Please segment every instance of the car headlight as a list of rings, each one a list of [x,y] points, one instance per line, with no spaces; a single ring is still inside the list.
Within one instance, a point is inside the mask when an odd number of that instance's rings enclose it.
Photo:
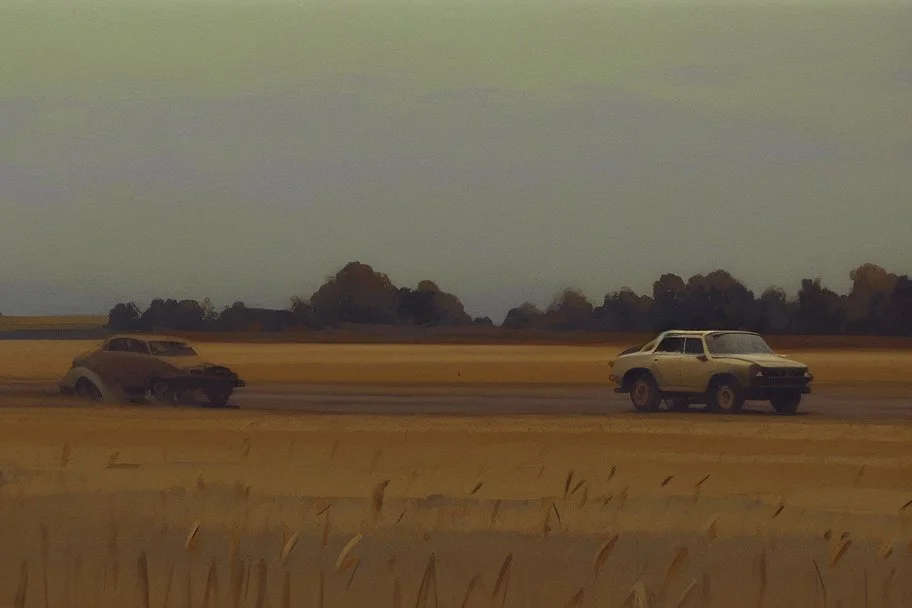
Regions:
[[[762,374],[763,370],[761,366],[756,364],[752,364],[749,369],[749,376],[752,377],[758,376]]]

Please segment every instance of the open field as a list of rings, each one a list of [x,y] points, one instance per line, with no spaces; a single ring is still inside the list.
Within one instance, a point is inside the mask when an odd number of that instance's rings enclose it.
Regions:
[[[195,346],[203,357],[235,368],[251,385],[280,384],[441,385],[482,384],[607,385],[608,363],[627,343],[585,346],[501,345],[440,345],[318,344],[288,343],[284,344],[200,342]],[[820,349],[790,350],[783,352],[809,365],[815,377],[814,387],[858,391],[874,394],[912,394],[912,350],[888,349]],[[96,345],[98,341],[28,341],[0,340],[0,382],[53,383],[67,370],[73,357]]]
[[[604,420],[592,417],[501,417],[482,424],[460,417],[317,416],[246,411],[75,407],[71,409],[0,409],[0,521],[4,542],[0,557],[0,603],[24,606],[492,606],[621,606],[638,581],[655,602],[650,606],[901,607],[912,601],[912,427],[770,420],[649,417]]]
[[[901,608],[912,604],[912,427],[907,416],[833,421],[813,400],[809,417],[643,415],[615,410],[605,413],[607,363],[625,344],[578,346],[198,343],[202,356],[236,367],[252,385],[237,397],[240,409],[98,406],[53,394],[53,384],[72,358],[97,342],[0,340],[0,606],[123,607],[498,607],[865,607]],[[912,383],[912,354],[902,349],[786,350],[810,365],[826,395],[854,394],[849,410],[883,402],[882,412],[902,411]],[[652,600],[648,605],[625,602],[637,587]]]

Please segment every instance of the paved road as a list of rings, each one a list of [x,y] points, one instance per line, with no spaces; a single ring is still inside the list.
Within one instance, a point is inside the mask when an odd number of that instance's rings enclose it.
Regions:
[[[239,390],[231,401],[232,405],[246,409],[292,410],[312,413],[405,415],[416,414],[434,414],[479,416],[516,415],[643,415],[634,411],[627,395],[616,395],[610,388],[594,387],[415,387],[298,386],[294,387],[272,387],[268,390],[250,388]],[[866,397],[829,391],[805,396],[798,416],[803,419],[878,421],[912,420],[912,399],[893,396]],[[743,415],[777,417],[767,402],[749,402]],[[649,415],[680,416],[710,415],[702,411],[700,406],[694,406],[689,413],[672,413],[665,411]]]
[[[305,413],[410,415],[417,414],[459,415],[485,417],[504,415],[588,415],[607,416],[655,415],[668,417],[709,415],[698,406],[686,413],[640,414],[634,411],[627,396],[615,394],[609,387],[454,386],[450,387],[350,386],[299,385],[291,386],[249,387],[236,391],[229,407],[266,411],[299,411]],[[805,397],[797,417],[802,420],[912,421],[912,396],[861,396],[857,393],[843,393],[829,389]],[[65,407],[81,406],[82,402],[76,398],[59,395],[53,386],[33,385],[0,385],[0,407],[56,406]],[[766,402],[750,402],[742,415],[777,417]],[[151,404],[142,407],[159,407]]]

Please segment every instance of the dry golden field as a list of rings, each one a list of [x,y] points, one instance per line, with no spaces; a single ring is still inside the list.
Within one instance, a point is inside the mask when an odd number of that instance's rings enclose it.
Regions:
[[[909,424],[836,421],[811,417],[601,416],[326,415],[246,409],[220,410],[111,405],[89,406],[79,400],[35,391],[28,399],[0,392],[0,606],[73,608],[266,607],[514,608],[565,607],[617,608],[912,607],[912,428]],[[252,386],[321,384],[436,385],[444,392],[452,384],[603,385],[608,361],[629,342],[580,346],[237,343],[198,342],[202,356],[235,367]],[[819,389],[910,395],[912,352],[898,348],[808,348],[781,350],[810,364]],[[0,341],[0,386],[18,383],[51,387],[75,356],[97,341]]]
[[[435,385],[482,384],[607,385],[608,363],[627,343],[593,346],[507,345],[462,345],[247,343],[200,342],[195,345],[202,356],[235,369],[251,384],[310,384]],[[815,376],[814,387],[870,392],[874,394],[909,394],[912,387],[912,349],[789,349],[782,352],[808,364]],[[68,368],[74,356],[97,345],[97,341],[66,340],[54,341],[0,340],[0,382],[55,382]]]
[[[728,607],[909,606],[912,595],[912,428],[871,425],[679,419],[539,417],[501,418],[484,422],[455,417],[312,416],[257,412],[103,407],[63,409],[0,409],[0,533],[0,605],[47,606],[441,607],[650,606]],[[652,603],[624,603],[638,588]]]

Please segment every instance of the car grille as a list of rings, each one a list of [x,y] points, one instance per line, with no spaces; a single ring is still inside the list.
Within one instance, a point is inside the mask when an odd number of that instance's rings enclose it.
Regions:
[[[805,373],[805,369],[795,368],[784,368],[782,369],[765,369],[763,375],[769,378],[786,378],[803,377]]]

